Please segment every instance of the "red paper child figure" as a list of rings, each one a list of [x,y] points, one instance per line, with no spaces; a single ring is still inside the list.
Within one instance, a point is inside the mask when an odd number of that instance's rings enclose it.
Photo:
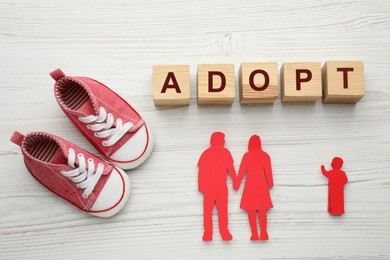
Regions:
[[[332,215],[339,215],[344,214],[344,187],[348,180],[345,172],[341,170],[343,164],[343,160],[339,157],[335,157],[332,161],[331,165],[333,169],[329,171],[325,169],[324,165],[321,166],[321,170],[323,175],[329,179],[328,187],[328,212]]]
[[[198,190],[204,194],[204,230],[203,241],[211,241],[213,233],[212,213],[215,203],[217,208],[219,220],[219,229],[221,236],[224,241],[229,241],[233,238],[228,229],[228,198],[227,177],[227,173],[229,173],[234,182],[236,178],[236,173],[233,164],[233,160],[230,151],[224,147],[224,134],[220,132],[216,132],[211,135],[211,146],[202,153],[198,163],[199,170],[198,175]]]
[[[266,211],[273,207],[269,191],[273,186],[273,180],[271,162],[270,156],[262,150],[261,145],[260,136],[254,135],[249,139],[248,152],[243,156],[240,167],[237,181],[234,186],[235,191],[239,189],[242,179],[246,173],[246,178],[244,190],[242,196],[240,208],[248,211],[248,218],[252,234],[250,238],[252,241],[257,240],[268,240],[267,225],[267,218]],[[260,238],[257,229],[257,215],[258,213],[261,231]]]

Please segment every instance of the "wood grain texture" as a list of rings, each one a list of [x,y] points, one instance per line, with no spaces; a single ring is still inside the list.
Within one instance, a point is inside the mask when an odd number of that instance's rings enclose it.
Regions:
[[[0,0],[0,163],[2,167],[0,186],[0,259],[278,259],[282,258],[307,259],[390,259],[390,226],[390,87],[390,2],[385,0],[338,1],[256,1],[252,0],[148,1],[18,1]],[[130,200],[121,213],[111,219],[99,219],[80,212],[48,192],[31,177],[24,166],[20,150],[8,140],[13,131],[29,132],[38,130],[51,132],[96,153],[94,149],[69,122],[56,103],[53,94],[53,82],[47,73],[59,66],[69,75],[84,75],[97,79],[115,90],[138,109],[154,130],[156,144],[154,152],[143,166],[128,172],[133,186]],[[238,99],[230,107],[197,107],[196,102],[196,72],[198,64],[213,63],[235,64],[236,72],[242,62],[268,62],[319,61],[323,63],[327,60],[362,60],[365,64],[366,95],[358,104],[282,104],[279,99],[272,105],[258,106],[240,105]],[[242,191],[234,192],[229,181],[229,222],[234,241],[224,244],[217,235],[211,244],[202,243],[202,196],[197,191],[197,172],[196,163],[201,152],[207,147],[210,134],[215,130],[224,131],[237,168],[247,148],[247,140],[254,132],[262,137],[264,149],[272,156],[275,186],[271,194],[275,206],[269,213],[269,232],[271,240],[266,243],[251,243],[249,226],[245,212],[238,208]],[[189,107],[155,108],[152,96],[152,64],[189,64],[191,72],[191,101]],[[334,155],[343,157],[350,182],[346,188],[346,215],[337,219],[326,214],[327,182],[320,172],[320,164],[329,164]]]
[[[281,95],[282,101],[293,102],[314,102],[318,100],[322,97],[321,62],[289,62],[283,64],[280,71],[281,75]]]
[[[174,106],[189,105],[190,101],[190,72],[189,65],[153,65],[153,98],[155,106]]]
[[[230,105],[234,102],[236,89],[235,84],[236,82],[235,77],[235,73],[234,64],[198,64],[197,81],[197,105]]]
[[[240,67],[239,74],[239,82],[240,104],[250,104],[269,103],[273,103],[278,97],[279,86],[278,81],[278,64],[275,62],[269,62],[265,63],[242,63]]]
[[[327,61],[321,69],[322,73],[323,101],[325,103],[356,103],[361,100],[364,96],[365,92],[364,75],[364,63],[361,61]]]

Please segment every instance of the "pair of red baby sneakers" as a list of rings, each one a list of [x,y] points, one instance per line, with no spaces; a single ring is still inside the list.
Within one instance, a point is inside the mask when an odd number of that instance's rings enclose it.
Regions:
[[[123,170],[135,168],[144,162],[152,151],[154,143],[149,127],[138,113],[129,104],[113,91],[98,81],[85,77],[72,77],[66,75],[58,68],[50,74],[56,82],[54,86],[55,96],[61,108],[69,119],[77,128],[94,146],[104,158],[104,160],[59,137],[45,132],[34,132],[24,135],[15,131],[10,140],[20,146],[26,167],[33,177],[48,189],[59,196],[85,212],[101,217],[109,217],[119,212],[127,201],[130,193],[130,180]]]

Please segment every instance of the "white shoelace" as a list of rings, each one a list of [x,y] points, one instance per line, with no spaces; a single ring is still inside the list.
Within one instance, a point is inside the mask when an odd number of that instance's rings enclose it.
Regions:
[[[61,171],[61,174],[69,178],[74,182],[77,183],[77,188],[84,189],[83,196],[84,198],[88,198],[91,193],[92,192],[103,173],[104,168],[103,164],[99,163],[95,173],[95,166],[94,161],[90,158],[87,160],[88,164],[88,168],[85,158],[83,154],[79,153],[78,155],[78,167],[75,166],[75,162],[76,156],[74,149],[69,148],[68,161],[68,165],[74,169],[67,171]]]
[[[107,114],[106,110],[101,106],[99,109],[99,116],[92,115],[84,117],[79,117],[79,120],[84,123],[88,124],[87,127],[93,131],[96,137],[101,138],[110,138],[101,143],[105,146],[111,146],[115,144],[119,140],[130,130],[133,125],[131,122],[126,122],[128,123],[123,124],[121,119],[117,117],[115,126],[113,129],[114,120],[113,115],[110,113]]]

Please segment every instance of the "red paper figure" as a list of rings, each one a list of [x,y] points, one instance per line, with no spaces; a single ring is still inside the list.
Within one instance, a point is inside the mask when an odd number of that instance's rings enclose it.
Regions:
[[[339,215],[344,214],[344,186],[348,181],[348,179],[345,172],[341,170],[343,164],[343,160],[339,157],[335,157],[332,161],[331,165],[333,169],[329,171],[325,169],[324,165],[321,166],[321,170],[323,175],[329,179],[328,187],[328,212],[332,215]]]
[[[234,186],[235,191],[239,189],[242,179],[246,173],[246,178],[244,190],[242,196],[240,207],[243,209],[248,211],[248,217],[252,233],[251,240],[268,240],[267,225],[267,218],[266,211],[273,207],[269,191],[273,186],[273,182],[271,162],[270,156],[262,150],[261,145],[260,136],[254,135],[249,139],[248,152],[243,157],[241,163],[237,181]],[[258,214],[261,230],[260,239],[257,230],[257,222],[256,224],[257,212]]]
[[[236,173],[233,164],[233,159],[229,150],[224,147],[225,140],[224,139],[225,135],[220,132],[216,132],[211,135],[211,146],[202,153],[198,163],[199,170],[198,175],[198,190],[204,194],[204,230],[203,241],[211,241],[213,233],[212,213],[215,203],[217,208],[219,220],[219,229],[222,239],[226,241],[230,241],[233,238],[228,229],[228,203],[227,173],[229,173],[234,182],[236,178]]]

